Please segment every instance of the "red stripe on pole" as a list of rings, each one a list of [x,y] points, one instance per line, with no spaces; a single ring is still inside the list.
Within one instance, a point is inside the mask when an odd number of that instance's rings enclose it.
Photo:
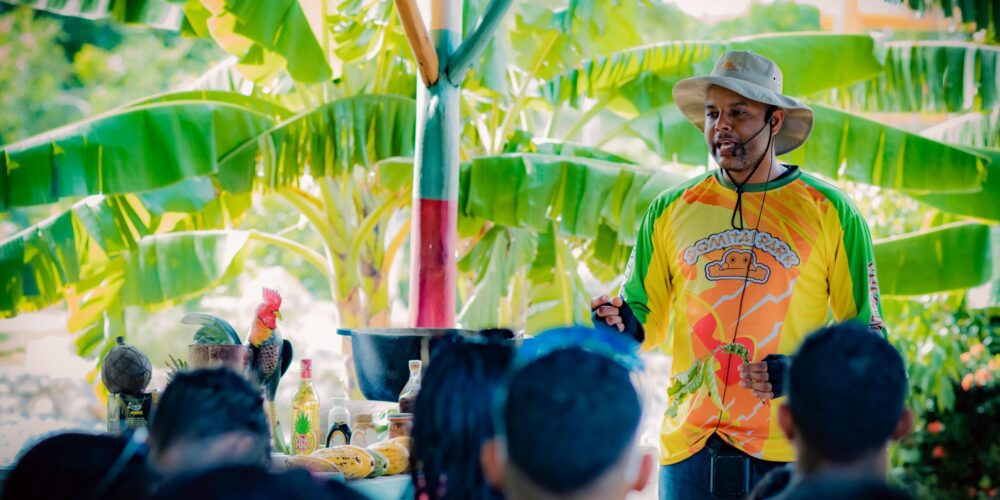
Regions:
[[[414,231],[411,235],[415,258],[411,263],[410,310],[410,325],[420,328],[454,328],[456,272],[456,243],[457,201],[421,199],[414,204],[417,210],[412,216],[414,221],[420,221],[418,231]]]

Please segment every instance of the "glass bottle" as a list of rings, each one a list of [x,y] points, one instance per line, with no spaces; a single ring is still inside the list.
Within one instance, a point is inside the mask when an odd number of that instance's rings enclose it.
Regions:
[[[413,413],[417,396],[421,387],[421,378],[422,360],[410,360],[408,365],[410,374],[409,379],[407,383],[402,390],[399,397],[399,409],[400,413]]]
[[[347,408],[347,398],[334,398],[332,401],[332,406],[328,414],[329,429],[326,441],[326,446],[329,447],[340,445],[346,445],[351,442],[352,432],[350,425],[350,413]]]
[[[373,416],[367,413],[357,414],[355,421],[355,425],[353,426],[350,444],[355,446],[364,447],[373,444],[377,441],[377,435],[373,421]]]
[[[313,387],[311,379],[311,359],[302,359],[301,364],[301,370],[299,387],[292,401],[292,423],[293,427],[292,440],[292,455],[308,455],[317,449],[320,437],[320,401]]]

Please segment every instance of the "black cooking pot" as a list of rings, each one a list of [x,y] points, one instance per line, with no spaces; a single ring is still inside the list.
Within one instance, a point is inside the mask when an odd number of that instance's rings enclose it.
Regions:
[[[426,370],[435,345],[440,339],[452,333],[466,339],[487,339],[504,342],[516,342],[515,334],[511,330],[501,329],[477,330],[418,328],[386,328],[382,329],[337,329],[338,334],[351,337],[355,369],[362,394],[369,400],[389,401],[395,402],[409,378],[408,360],[421,359]]]

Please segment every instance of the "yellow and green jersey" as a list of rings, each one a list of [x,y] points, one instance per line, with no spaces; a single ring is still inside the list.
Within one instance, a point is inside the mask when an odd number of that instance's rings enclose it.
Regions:
[[[745,229],[732,229],[731,221],[737,197],[735,186],[718,171],[695,178],[658,196],[644,215],[620,293],[645,328],[644,350],[663,345],[673,357],[672,377],[688,369],[694,361],[733,339],[747,347],[754,363],[771,354],[792,354],[807,334],[828,322],[830,312],[836,321],[855,318],[881,331],[882,323],[870,234],[866,223],[844,192],[792,166],[789,173],[769,183],[765,196],[764,185],[745,186],[742,203]],[[773,417],[786,398],[764,402],[753,397],[749,389],[738,387],[738,357],[716,352],[715,374],[725,411],[712,401],[704,388],[681,405],[676,417],[664,416],[661,431],[661,465],[674,464],[698,452],[713,432],[752,456],[771,461],[794,461],[794,451]]]

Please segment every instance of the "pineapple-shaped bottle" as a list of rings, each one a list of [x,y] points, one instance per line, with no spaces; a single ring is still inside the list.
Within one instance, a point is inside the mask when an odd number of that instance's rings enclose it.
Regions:
[[[292,401],[292,419],[293,423],[292,448],[292,455],[307,455],[316,450],[319,441],[320,417],[320,403],[311,381],[311,359],[302,359],[301,364],[301,370],[299,387]]]

